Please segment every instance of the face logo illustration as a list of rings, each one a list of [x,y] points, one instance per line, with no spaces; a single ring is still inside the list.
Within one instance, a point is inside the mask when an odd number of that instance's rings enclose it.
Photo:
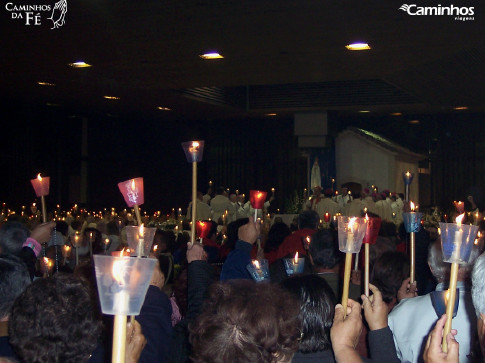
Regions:
[[[133,188],[132,183],[130,182],[128,182],[124,185],[126,186],[127,194],[129,201],[133,203],[137,203],[138,199],[138,188]]]
[[[55,5],[52,11],[52,14],[50,18],[47,19],[52,20],[53,24],[52,30],[53,29],[58,28],[64,25],[65,20],[65,16],[67,12],[67,0],[59,0]]]

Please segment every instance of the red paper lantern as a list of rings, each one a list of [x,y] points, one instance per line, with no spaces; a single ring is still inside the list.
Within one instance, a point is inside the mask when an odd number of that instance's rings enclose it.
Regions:
[[[368,219],[366,231],[366,233],[363,240],[363,243],[371,244],[375,244],[378,236],[382,220],[381,218],[377,217],[368,218],[366,215],[366,219]]]
[[[250,200],[251,206],[255,209],[263,209],[264,203],[266,199],[267,193],[267,192],[256,190],[250,190]]]
[[[143,178],[139,177],[139,178],[130,179],[126,181],[118,183],[119,190],[120,190],[128,207],[132,207],[135,205],[142,205],[144,202],[144,195]]]
[[[50,177],[41,177],[40,172],[37,177],[38,178],[32,179],[31,178],[31,183],[33,187],[37,197],[40,197],[45,196],[49,194],[50,181]]]
[[[207,238],[207,236],[208,236],[212,226],[212,223],[207,221],[197,221],[196,226],[196,232],[199,238]]]

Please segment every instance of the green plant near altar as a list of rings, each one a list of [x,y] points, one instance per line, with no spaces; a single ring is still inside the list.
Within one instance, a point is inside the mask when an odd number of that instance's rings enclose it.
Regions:
[[[423,211],[423,216],[422,218],[424,228],[432,226],[439,228],[439,222],[443,221],[442,220],[442,212],[438,206],[433,206],[435,207],[430,207],[430,208]]]
[[[306,199],[303,191],[294,190],[290,195],[290,197],[285,199],[285,213],[288,214],[298,214],[301,212],[306,201]]]

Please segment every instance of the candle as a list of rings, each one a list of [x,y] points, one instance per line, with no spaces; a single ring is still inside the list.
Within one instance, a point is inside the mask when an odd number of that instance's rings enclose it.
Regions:
[[[129,305],[129,294],[125,287],[124,277],[126,269],[126,263],[128,262],[123,259],[114,259],[112,270],[112,275],[118,286],[119,291],[114,294],[113,301],[113,309],[116,313],[114,320],[114,322],[112,356],[112,362],[125,362],[126,327],[127,323],[127,312]]]
[[[64,245],[63,248],[63,257],[66,259],[68,259],[70,255],[71,249],[71,247],[67,245]]]
[[[275,192],[275,188],[273,187],[271,189],[273,195]]]
[[[110,243],[110,239],[109,238],[105,238],[104,243],[104,248],[105,254],[106,254],[108,247]]]
[[[324,220],[327,224],[329,222],[331,217],[329,213],[327,211],[324,215]]]
[[[347,228],[347,250],[352,252],[354,240],[353,228],[356,218],[357,217],[354,217],[349,220]]]
[[[311,241],[311,238],[308,234],[305,238],[305,242],[306,242],[305,246],[307,250],[309,249]]]
[[[139,228],[138,238],[137,251],[137,257],[141,258],[144,254],[144,227],[143,223],[142,223]]]
[[[459,260],[461,260],[460,251],[463,238],[463,231],[461,227],[464,216],[464,213],[460,215],[455,219],[458,228],[460,228],[455,231],[454,240],[454,248],[452,253],[451,260],[456,262]]]

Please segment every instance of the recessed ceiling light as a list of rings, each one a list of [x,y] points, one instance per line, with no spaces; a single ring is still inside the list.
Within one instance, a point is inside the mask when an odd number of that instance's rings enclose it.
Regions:
[[[469,108],[465,106],[458,106],[453,108],[455,110],[466,110]]]
[[[368,110],[360,110],[357,112],[362,113],[369,113],[372,111]]]
[[[56,86],[56,84],[47,82],[39,82],[41,81],[37,82],[38,85],[45,86]]]
[[[266,113],[265,116],[271,116],[269,117],[277,116],[277,113]]]
[[[207,53],[200,55],[199,56],[204,59],[220,59],[225,58],[222,55],[217,52],[209,52],[211,53]]]
[[[93,66],[89,64],[88,64],[83,61],[76,61],[78,62],[69,63],[68,65],[74,68],[85,68]]]
[[[372,48],[366,43],[352,43],[345,46],[348,50],[369,50]]]
[[[410,120],[409,123],[412,124],[418,124],[421,122],[418,120]]]
[[[390,114],[392,116],[402,116],[402,113],[400,112],[395,112]]]
[[[163,111],[171,111],[171,109],[167,107],[163,107],[159,106],[156,108]]]
[[[121,98],[114,96],[110,96],[107,95],[103,96],[105,99],[114,100],[118,100]]]

